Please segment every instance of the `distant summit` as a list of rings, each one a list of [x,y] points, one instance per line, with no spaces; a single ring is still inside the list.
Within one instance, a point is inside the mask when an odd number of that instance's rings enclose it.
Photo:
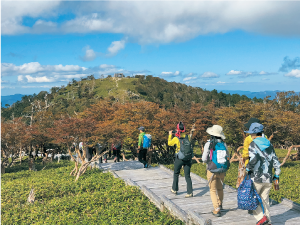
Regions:
[[[269,99],[271,100],[275,98],[277,92],[283,92],[278,90],[273,91],[269,91],[255,92],[246,91],[234,90],[222,90],[220,91],[226,94],[234,94],[245,95],[249,98],[251,98],[251,99],[255,97],[259,99],[263,99],[268,96],[272,96]]]
[[[1,107],[5,107],[6,104],[11,105],[16,102],[19,101],[21,101],[23,96],[25,95],[19,94],[14,94],[16,95],[1,96]]]

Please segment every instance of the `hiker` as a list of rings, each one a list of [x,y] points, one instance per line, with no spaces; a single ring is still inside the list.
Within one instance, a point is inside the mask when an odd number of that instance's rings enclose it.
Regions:
[[[250,144],[253,140],[251,136],[252,135],[249,135],[245,138],[243,148],[243,152],[242,157],[245,164],[246,167],[249,161],[249,153],[248,149]],[[252,123],[260,123],[260,120],[256,118],[252,118],[254,117],[250,118],[248,122],[245,124],[243,125],[249,130],[250,127]],[[264,136],[261,136],[266,138],[268,137],[263,134],[262,135]]]
[[[213,215],[219,217],[221,216],[222,205],[223,201],[223,184],[225,177],[225,173],[228,169],[230,164],[229,163],[229,152],[226,143],[224,143],[225,138],[226,138],[223,132],[223,128],[218,125],[214,125],[211,127],[207,128],[206,132],[212,136],[206,143],[204,147],[204,151],[202,157],[203,162],[207,163],[207,177],[208,183],[210,190],[210,194],[212,202],[214,209],[212,212]]]
[[[138,154],[138,158],[139,162],[143,163],[144,164],[144,168],[148,168],[148,165],[146,159],[147,151],[148,149],[143,147],[143,143],[145,132],[145,128],[142,126],[139,128],[138,129],[140,132],[138,139],[138,148],[137,152]]]
[[[279,162],[273,147],[269,140],[263,137],[263,131],[264,125],[257,123],[252,123],[248,131],[244,132],[250,134],[253,141],[250,143],[249,150],[249,155],[250,159],[247,165],[246,170],[250,176],[254,184],[254,186],[262,201],[265,213],[264,216],[262,208],[260,205],[254,211],[253,209],[253,214],[257,221],[257,225],[267,224],[271,224],[270,210],[269,201],[269,193],[272,186],[272,180],[279,180],[280,168],[280,162]],[[275,171],[275,175],[272,179],[272,167]]]
[[[86,144],[86,156],[85,161],[87,162],[91,160],[93,156],[93,149],[94,151],[93,147],[94,146],[92,146],[87,143]]]
[[[114,157],[114,162],[119,162],[120,160],[120,153],[122,146],[122,142],[118,139],[116,139],[115,143],[112,144],[113,155]]]
[[[83,142],[80,142],[79,145],[79,150],[81,157],[83,154]]]
[[[103,153],[105,150],[106,152],[106,148],[107,144],[103,144],[97,143],[96,148],[98,156],[99,155]],[[104,163],[107,163],[107,154],[104,154],[103,156],[103,160],[101,156],[101,158],[99,158],[99,164],[103,162],[104,160]]]
[[[186,198],[191,197],[193,197],[193,193],[192,182],[190,175],[190,171],[192,163],[192,158],[194,158],[193,151],[190,141],[191,141],[191,137],[188,136],[185,132],[185,127],[183,123],[179,122],[177,125],[177,131],[174,138],[172,138],[172,135],[173,131],[169,131],[168,142],[168,146],[172,146],[176,145],[175,155],[174,170],[173,184],[171,190],[172,193],[177,194],[178,190],[179,190],[178,185],[178,180],[181,168],[184,167],[185,181],[186,179],[187,187],[187,193],[185,196]]]

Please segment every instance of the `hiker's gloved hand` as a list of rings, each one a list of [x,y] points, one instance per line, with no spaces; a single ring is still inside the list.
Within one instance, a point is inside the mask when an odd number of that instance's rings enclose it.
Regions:
[[[274,175],[273,177],[273,181],[278,180],[279,183],[279,175]]]

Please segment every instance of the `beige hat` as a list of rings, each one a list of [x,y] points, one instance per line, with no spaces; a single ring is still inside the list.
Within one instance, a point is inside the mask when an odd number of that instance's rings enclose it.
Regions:
[[[217,125],[213,125],[212,127],[207,128],[206,132],[211,135],[215,136],[220,137],[223,139],[225,139],[226,138],[223,132],[223,128],[221,126]]]

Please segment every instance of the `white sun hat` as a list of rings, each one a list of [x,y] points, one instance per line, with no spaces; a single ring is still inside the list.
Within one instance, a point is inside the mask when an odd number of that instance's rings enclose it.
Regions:
[[[211,135],[215,136],[220,137],[223,139],[225,139],[226,138],[223,132],[223,128],[221,126],[217,125],[213,125],[212,127],[207,128],[206,132]]]

